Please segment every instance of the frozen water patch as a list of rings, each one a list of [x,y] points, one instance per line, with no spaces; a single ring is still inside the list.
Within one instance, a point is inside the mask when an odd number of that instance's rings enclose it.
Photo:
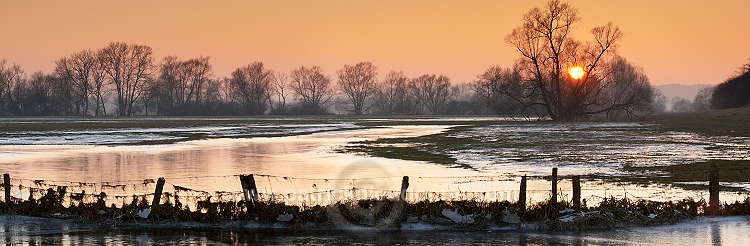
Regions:
[[[241,137],[245,138],[303,134],[319,132],[363,128],[352,123],[299,124],[272,124],[250,124],[223,126],[180,127],[168,128],[119,128],[96,130],[87,130],[65,131],[55,130],[0,133],[0,145],[110,145],[137,144],[147,142],[170,141],[182,141],[197,137],[217,138],[228,137]]]

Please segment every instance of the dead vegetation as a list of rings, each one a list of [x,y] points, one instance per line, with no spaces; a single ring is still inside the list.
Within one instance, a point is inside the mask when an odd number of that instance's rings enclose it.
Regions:
[[[450,201],[423,201],[408,203],[383,198],[341,202],[327,206],[299,206],[267,201],[254,204],[243,201],[214,202],[208,197],[197,201],[193,209],[179,202],[179,198],[156,206],[149,206],[147,196],[135,196],[130,203],[117,206],[106,202],[107,194],[99,193],[95,202],[86,202],[70,197],[71,201],[67,207],[62,204],[66,194],[63,189],[48,189],[45,195],[37,199],[17,200],[12,203],[0,203],[0,212],[7,215],[22,215],[70,219],[86,223],[94,223],[104,226],[114,226],[137,224],[164,224],[189,222],[209,225],[228,222],[250,222],[271,227],[276,226],[297,229],[345,229],[352,226],[367,227],[389,230],[399,230],[403,224],[426,224],[450,230],[481,230],[491,228],[534,228],[544,230],[567,230],[608,229],[632,226],[646,226],[676,223],[705,214],[707,206],[706,201],[685,200],[663,202],[609,198],[594,206],[574,209],[571,203],[565,201],[552,204],[548,201],[537,203],[522,209],[519,204],[506,201],[487,202],[472,200]],[[744,201],[723,205],[719,215],[750,215],[750,198]]]

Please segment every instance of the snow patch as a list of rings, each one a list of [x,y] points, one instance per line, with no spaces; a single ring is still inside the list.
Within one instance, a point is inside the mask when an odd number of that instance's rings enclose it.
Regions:
[[[577,214],[571,214],[569,215],[563,216],[558,219],[562,222],[571,222],[575,220],[579,217]]]
[[[467,224],[475,223],[472,215],[467,215],[463,216],[456,212],[458,210],[454,211],[447,209],[443,209],[441,213],[444,216],[456,223]]]
[[[280,222],[287,222],[292,220],[294,216],[292,214],[288,214],[284,213],[286,214],[281,214],[276,217],[276,220]]]
[[[138,211],[136,215],[141,218],[146,219],[150,215],[151,209],[147,208],[145,209],[141,209],[143,210]]]
[[[558,212],[561,214],[565,214],[568,213],[575,212],[575,210],[570,208],[565,208],[567,209],[564,209]]]
[[[503,211],[503,216],[501,221],[505,223],[512,224],[520,224],[522,223],[519,216],[515,213],[513,213],[509,212],[507,209]]]

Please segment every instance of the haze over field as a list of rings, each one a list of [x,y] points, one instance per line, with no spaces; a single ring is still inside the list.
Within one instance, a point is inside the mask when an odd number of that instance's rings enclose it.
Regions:
[[[715,86],[712,84],[666,84],[660,85],[655,86],[666,98],[670,99],[675,97],[679,97],[688,99],[692,100],[697,94],[701,89],[708,87]]]
[[[153,46],[157,58],[173,55],[183,59],[210,55],[215,74],[220,77],[227,76],[236,68],[254,61],[263,61],[273,70],[288,71],[301,65],[320,65],[325,73],[333,73],[343,65],[369,60],[383,71],[403,70],[409,78],[427,73],[445,74],[455,82],[471,82],[491,64],[510,67],[518,56],[515,49],[505,43],[504,38],[518,24],[523,13],[534,7],[542,6],[546,1],[336,1],[224,1],[219,3],[198,1],[137,1],[117,2],[83,1],[46,2],[6,1],[0,11],[3,34],[0,44],[0,53],[3,59],[22,65],[29,74],[37,71],[52,72],[55,59],[86,49],[99,48],[116,41]],[[745,23],[746,10],[750,8],[750,2],[738,0],[716,2],[706,1],[607,1],[573,0],[571,4],[580,10],[584,20],[572,30],[576,39],[591,40],[590,28],[612,21],[624,31],[620,54],[643,68],[653,84],[716,84],[724,81],[741,64],[745,63],[750,49],[750,36],[736,27]]]

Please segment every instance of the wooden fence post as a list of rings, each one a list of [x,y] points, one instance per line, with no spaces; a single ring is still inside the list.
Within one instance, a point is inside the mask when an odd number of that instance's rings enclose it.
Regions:
[[[521,177],[520,189],[519,194],[519,198],[518,203],[519,201],[520,212],[525,212],[526,208],[526,200],[527,180],[527,176],[524,174],[525,175]]]
[[[580,180],[580,176],[577,175],[572,177],[573,195],[573,205],[574,209],[578,211],[579,210],[581,209],[581,191]]]
[[[6,205],[9,205],[11,202],[11,191],[10,176],[8,173],[4,173],[3,175],[4,185],[5,197],[4,195]]]
[[[153,201],[151,204],[152,209],[160,204],[161,196],[163,191],[163,187],[165,183],[165,179],[162,177],[160,177],[157,182],[157,183],[154,195]]]
[[[241,186],[244,197],[244,200],[246,203],[251,201],[250,197],[249,196],[249,187],[246,181],[246,175],[241,175],[240,174],[239,179],[241,183]]]
[[[251,199],[253,204],[257,204],[259,201],[257,188],[255,180],[253,174],[249,174],[251,175],[246,176],[246,185],[247,183],[249,190],[248,188],[249,195]]]
[[[400,199],[400,201],[406,201],[406,192],[409,185],[409,177],[407,176],[403,176],[401,188]]]
[[[710,194],[709,205],[709,214],[714,215],[718,214],[719,210],[719,172],[718,165],[714,164],[710,166],[710,170],[709,190]]]
[[[557,182],[558,178],[557,174],[558,168],[556,167],[555,166],[552,170],[552,188],[551,186],[552,194],[550,204],[554,206],[555,205],[557,204]]]

